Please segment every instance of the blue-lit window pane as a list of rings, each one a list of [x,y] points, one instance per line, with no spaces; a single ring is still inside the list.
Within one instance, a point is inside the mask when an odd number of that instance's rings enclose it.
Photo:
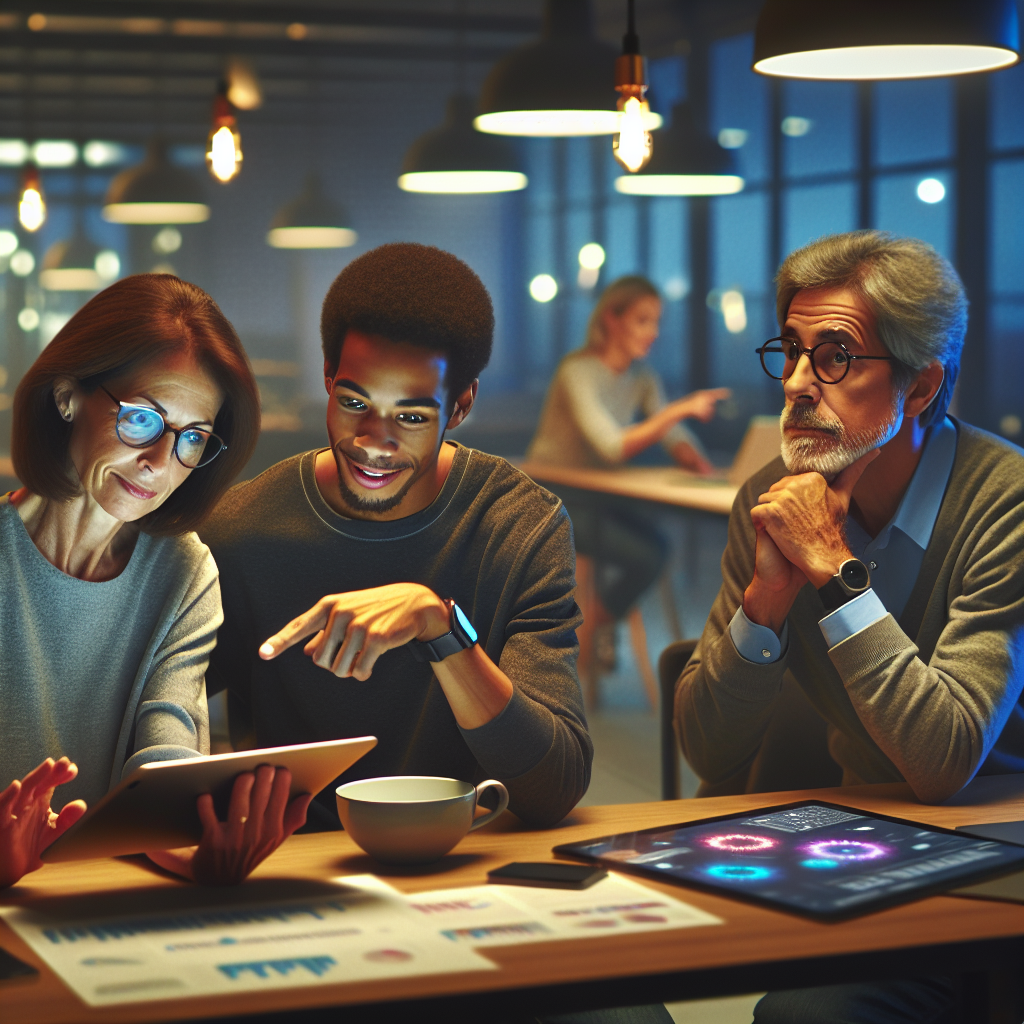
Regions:
[[[930,243],[944,256],[952,258],[954,216],[953,211],[954,177],[951,172],[938,172],[881,176],[874,181],[875,227],[902,236],[916,237]],[[942,183],[946,195],[940,202],[928,203],[917,197],[920,185],[924,179],[935,179]]]
[[[877,165],[886,166],[951,158],[953,151],[953,85],[949,78],[927,79],[878,83],[874,88],[873,100],[874,160]]]
[[[602,280],[609,282],[622,275],[638,273],[641,264],[638,251],[638,209],[640,204],[628,196],[609,202],[606,211],[607,236],[605,245],[606,253],[606,262],[602,272]]]
[[[738,129],[747,133],[744,143],[736,150],[740,172],[748,182],[764,181],[770,174],[769,158],[770,144],[768,120],[770,82],[750,70],[753,50],[753,36],[748,34],[718,41],[712,44],[710,54],[710,127],[716,138],[723,129]]]
[[[784,174],[791,177],[850,171],[854,170],[857,160],[856,107],[857,93],[855,84],[845,83],[791,81],[784,84],[783,101],[783,121],[773,129],[782,133]]]
[[[990,169],[990,185],[991,191],[989,232],[990,240],[989,259],[990,275],[990,288],[993,295],[1024,294],[1024,160],[996,161]]]
[[[987,365],[988,393],[994,414],[991,418],[998,430],[1019,445],[1024,439],[1021,425],[1024,420],[1024,389],[1020,388],[1024,376],[1024,300],[992,302]]]
[[[991,145],[996,149],[1024,148],[1024,63],[989,76],[991,121],[990,120]]]
[[[648,205],[650,249],[648,259],[648,275],[662,292],[663,304],[660,338],[652,350],[650,360],[670,389],[677,390],[681,387],[687,371],[685,343],[687,296],[690,289],[690,274],[688,246],[688,206],[685,200],[678,198],[655,198]]]
[[[566,150],[565,154],[566,170],[567,198],[573,202],[588,201],[594,196],[594,180],[592,155],[589,138],[570,138],[565,140]]]
[[[784,253],[789,253],[824,235],[855,230],[857,220],[857,198],[855,185],[851,182],[833,184],[787,188],[783,194],[783,243]]]
[[[650,89],[647,95],[652,109],[664,116],[667,123],[672,107],[685,98],[685,60],[678,55],[649,61],[648,71]]]
[[[711,364],[713,382],[727,384],[735,390],[744,419],[754,411],[743,395],[762,393],[767,380],[753,351],[764,338],[774,333],[768,248],[768,196],[763,193],[751,193],[715,200],[711,205],[711,265],[712,297],[693,295],[691,302],[711,301],[709,311],[713,349]],[[748,326],[743,330],[734,332],[727,329],[722,311],[715,307],[722,293],[736,289],[743,294]]]

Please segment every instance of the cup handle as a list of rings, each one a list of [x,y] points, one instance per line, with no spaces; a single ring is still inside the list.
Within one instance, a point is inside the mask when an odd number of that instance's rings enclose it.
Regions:
[[[498,791],[499,799],[497,807],[487,814],[476,818],[470,828],[470,832],[477,829],[493,820],[508,808],[509,797],[507,789],[501,782],[492,779],[482,782],[476,786],[476,799],[478,803],[484,791],[492,787]]]

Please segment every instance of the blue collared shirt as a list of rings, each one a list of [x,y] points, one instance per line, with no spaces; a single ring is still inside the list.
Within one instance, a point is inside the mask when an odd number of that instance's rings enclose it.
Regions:
[[[956,452],[957,432],[951,420],[947,417],[929,436],[914,474],[893,519],[872,539],[851,516],[846,521],[846,537],[851,552],[870,566],[872,588],[821,619],[819,625],[830,648],[891,613],[896,619],[902,613],[915,583],[942,504]],[[740,606],[730,624],[730,633],[737,650],[745,660],[767,665],[778,659],[787,648],[788,623],[779,637],[770,628],[750,622]]]

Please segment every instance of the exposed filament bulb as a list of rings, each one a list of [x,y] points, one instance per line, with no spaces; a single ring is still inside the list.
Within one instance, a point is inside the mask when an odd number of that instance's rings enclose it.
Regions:
[[[631,173],[637,173],[651,158],[653,146],[651,136],[644,126],[644,115],[649,109],[648,103],[634,95],[627,98],[623,101],[619,133],[613,141],[613,152],[619,163]]]

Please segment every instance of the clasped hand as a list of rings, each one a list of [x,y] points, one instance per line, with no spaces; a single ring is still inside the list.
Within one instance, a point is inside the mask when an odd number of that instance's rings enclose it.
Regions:
[[[755,569],[753,578],[744,595],[744,612],[751,620],[779,632],[800,589],[808,582],[817,588],[823,586],[837,571],[844,560],[853,557],[847,545],[844,528],[853,490],[867,466],[880,452],[874,448],[848,467],[829,484],[821,474],[813,472],[781,478],[758,498],[759,504],[751,510],[751,519],[756,531]]]
[[[312,658],[314,663],[340,677],[350,676],[363,681],[368,679],[380,654],[414,639],[427,640],[435,639],[449,630],[447,605],[431,590],[419,584],[398,583],[361,591],[328,595],[265,642],[258,651],[262,659],[271,660],[306,637],[315,634],[304,647],[304,653]]]

